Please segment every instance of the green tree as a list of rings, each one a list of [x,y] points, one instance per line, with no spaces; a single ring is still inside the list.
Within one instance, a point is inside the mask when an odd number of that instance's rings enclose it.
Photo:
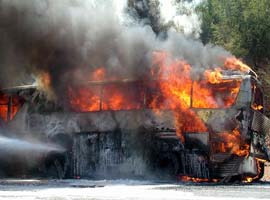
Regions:
[[[270,59],[270,1],[268,0],[205,0],[197,8],[202,20],[202,29],[201,38],[204,43],[212,43],[223,46],[227,50],[231,51],[234,55],[245,58],[251,58],[251,61],[256,65],[260,62],[266,59]]]

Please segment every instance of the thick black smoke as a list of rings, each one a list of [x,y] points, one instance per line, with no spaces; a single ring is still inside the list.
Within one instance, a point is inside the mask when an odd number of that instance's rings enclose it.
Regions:
[[[168,31],[169,25],[165,25],[162,19],[160,11],[160,4],[158,0],[128,0],[128,4],[127,9],[128,13],[137,21],[145,25],[149,25],[153,30],[156,34],[160,34],[165,33]]]
[[[166,39],[157,37],[159,23],[154,24],[157,27],[150,27],[151,23],[144,23],[143,25],[123,23],[123,19],[119,20],[119,14],[116,10],[114,1],[76,0],[64,0],[60,1],[52,0],[0,0],[0,86],[3,87],[14,85],[23,84],[32,79],[31,74],[36,75],[41,72],[47,72],[51,75],[52,81],[52,86],[55,94],[62,96],[66,86],[70,84],[78,83],[89,79],[89,74],[98,67],[105,67],[109,75],[116,75],[122,77],[140,78],[147,75],[151,66],[151,60],[153,51],[166,51],[175,58],[185,59],[194,67],[194,71],[200,71],[206,67],[211,67],[221,64],[223,58],[230,54],[219,47],[205,46],[199,41],[195,41],[187,38],[181,34],[168,31]],[[158,15],[158,11],[149,11],[154,20]],[[130,1],[125,3],[133,3]]]

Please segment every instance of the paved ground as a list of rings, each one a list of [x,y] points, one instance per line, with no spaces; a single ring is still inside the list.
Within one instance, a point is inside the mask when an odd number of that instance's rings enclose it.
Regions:
[[[172,200],[179,199],[194,200],[192,199],[209,200],[226,200],[235,199],[239,200],[244,199],[270,199],[270,183],[261,182],[261,183],[230,185],[205,184],[183,183],[156,183],[144,181],[121,180],[111,181],[68,180],[0,180],[0,199],[28,199],[51,200],[74,199],[78,200],[80,199],[87,200],[85,199],[99,200],[103,199],[114,200],[120,200],[151,199],[168,199]]]

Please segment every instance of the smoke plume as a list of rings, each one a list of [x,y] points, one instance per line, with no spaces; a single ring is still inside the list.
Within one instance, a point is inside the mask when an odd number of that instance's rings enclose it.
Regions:
[[[138,21],[146,25],[150,25],[155,33],[158,34],[165,35],[168,30],[173,31],[180,32],[184,34],[189,37],[198,38],[201,32],[201,21],[198,15],[195,10],[196,6],[203,0],[129,0],[128,9],[133,17]]]
[[[190,63],[194,72],[199,72],[209,67],[220,65],[223,59],[229,55],[224,49],[210,45],[204,46],[199,40],[195,40],[185,36],[185,34],[167,29],[165,38],[158,33],[162,25],[161,1],[129,1],[65,0],[61,1],[49,0],[0,0],[0,87],[29,83],[40,73],[48,73],[51,78],[51,85],[55,94],[63,97],[66,85],[76,84],[90,79],[89,74],[99,67],[104,67],[109,75],[127,78],[139,78],[147,76],[151,67],[153,51],[167,51],[172,58],[183,59]],[[135,20],[134,15],[139,16],[137,11],[141,9],[141,16],[145,15],[145,21]],[[147,22],[147,18],[157,23]]]

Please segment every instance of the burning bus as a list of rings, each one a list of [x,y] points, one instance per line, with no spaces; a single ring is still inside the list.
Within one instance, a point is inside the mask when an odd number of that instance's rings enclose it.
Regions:
[[[66,150],[60,154],[53,153],[46,156],[45,172],[61,178],[65,177],[86,178],[152,177],[165,178],[179,177],[183,179],[202,180],[218,180],[229,181],[233,176],[249,181],[259,179],[263,174],[264,162],[270,158],[270,121],[264,114],[264,105],[262,87],[255,73],[237,59],[227,59],[222,68],[218,68],[206,70],[201,78],[192,78],[190,65],[184,61],[178,60],[169,63],[159,54],[152,69],[150,78],[133,79],[105,78],[105,71],[102,67],[94,71],[89,82],[66,86],[66,100],[60,103],[48,100],[46,96],[34,86],[28,86],[5,89],[1,90],[0,109],[0,116],[10,129],[15,129],[18,134],[25,135],[30,134],[34,135],[42,140],[51,141],[63,146]]]

